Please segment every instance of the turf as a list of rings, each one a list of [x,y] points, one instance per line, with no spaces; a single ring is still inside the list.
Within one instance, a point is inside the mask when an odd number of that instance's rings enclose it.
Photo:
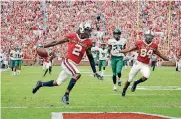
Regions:
[[[151,73],[149,80],[139,85],[137,90],[133,93],[128,89],[126,97],[122,98],[120,95],[123,86],[119,87],[117,92],[113,92],[113,88],[111,74],[111,68],[107,67],[105,74],[105,80],[102,81],[97,79],[92,76],[90,67],[86,66],[79,67],[80,71],[82,72],[82,76],[72,91],[70,97],[70,104],[66,105],[60,101],[60,100],[64,93],[69,82],[69,78],[63,85],[53,88],[42,88],[34,95],[31,93],[32,89],[35,85],[38,80],[47,81],[56,79],[61,69],[60,67],[53,67],[53,71],[52,75],[47,74],[47,76],[43,78],[42,76],[43,72],[42,73],[41,67],[29,67],[27,66],[22,68],[21,75],[17,76],[12,76],[10,71],[2,72],[1,77],[1,113],[2,119],[51,119],[51,112],[141,112],[153,114],[159,114],[167,116],[177,117],[181,117],[181,72],[176,72],[174,67],[158,67],[155,71]],[[128,68],[123,70],[123,82],[127,79],[130,69]],[[136,80],[142,75],[138,74],[135,78]]]

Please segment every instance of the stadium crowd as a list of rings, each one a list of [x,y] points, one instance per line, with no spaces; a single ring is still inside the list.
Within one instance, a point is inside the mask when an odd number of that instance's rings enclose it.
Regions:
[[[91,21],[94,27],[94,33],[99,32],[103,32],[103,39],[107,40],[112,37],[112,33],[115,28],[120,28],[122,32],[122,36],[128,39],[127,47],[129,48],[135,40],[141,39],[144,31],[149,29],[154,31],[156,35],[155,40],[159,45],[160,50],[165,54],[170,54],[170,52],[174,52],[178,55],[181,51],[181,11],[181,1],[172,1],[170,5],[168,1],[143,1],[139,2],[119,1],[78,1],[74,1],[52,1],[46,2],[46,9],[42,6],[43,2],[37,1],[1,1],[1,46],[2,52],[7,53],[15,46],[22,47],[24,54],[24,59],[34,59],[36,53],[32,49],[37,40],[40,44],[46,42],[64,37],[68,33],[73,31],[75,32],[78,25],[82,22],[86,20]],[[57,46],[54,50],[59,56],[63,56],[66,51],[65,47]],[[47,15],[43,14],[43,10],[46,10],[46,14]],[[94,36],[95,40],[98,37]]]

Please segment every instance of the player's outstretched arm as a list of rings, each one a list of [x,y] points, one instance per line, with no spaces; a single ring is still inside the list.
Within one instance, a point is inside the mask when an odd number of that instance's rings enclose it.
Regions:
[[[91,47],[87,48],[86,53],[90,63],[91,67],[93,71],[93,73],[96,73],[96,69],[94,60],[91,52],[91,48],[89,48]]]
[[[155,53],[157,55],[161,58],[167,61],[169,61],[169,58],[160,53],[160,51],[156,50]]]
[[[69,40],[66,36],[66,38],[58,40],[53,41],[45,45],[44,44],[44,48],[52,47],[56,45],[61,44],[68,42],[69,42]]]
[[[91,47],[89,47],[88,49],[87,47],[86,53],[90,63],[92,70],[94,74],[94,76],[97,76],[95,77],[100,78],[100,75],[97,73],[94,60],[91,52]]]
[[[120,53],[126,53],[137,50],[137,47],[131,47],[133,48],[121,50]]]

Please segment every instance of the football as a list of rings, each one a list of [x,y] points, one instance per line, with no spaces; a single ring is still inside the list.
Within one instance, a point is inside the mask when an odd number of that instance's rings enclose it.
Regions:
[[[48,57],[48,52],[43,48],[37,48],[36,50],[38,55],[41,57]]]

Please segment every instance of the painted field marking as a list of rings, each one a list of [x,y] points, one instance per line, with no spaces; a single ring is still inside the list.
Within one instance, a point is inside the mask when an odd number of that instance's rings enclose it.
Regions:
[[[127,115],[132,114],[137,114],[135,115],[139,114],[149,116],[153,116],[154,119],[154,115],[156,117],[160,117],[168,119],[181,119],[181,118],[174,117],[161,115],[162,114],[154,114],[139,112],[53,112],[51,113],[52,119],[64,119],[63,116],[63,114],[105,114],[106,117],[106,114],[129,114]]]
[[[150,108],[179,108],[180,110],[181,106],[128,106],[130,105],[124,106],[120,106],[116,105],[108,106],[110,105],[106,106],[91,106],[93,105],[87,106],[72,106],[68,105],[66,106],[55,107],[53,106],[37,106],[33,107],[27,106],[4,106],[0,108],[4,109],[2,108],[7,109],[40,109],[38,108],[47,109],[51,109],[53,108],[58,109],[71,108],[69,109],[78,108],[123,108],[127,107],[134,108],[138,107],[141,108],[139,107]]]

